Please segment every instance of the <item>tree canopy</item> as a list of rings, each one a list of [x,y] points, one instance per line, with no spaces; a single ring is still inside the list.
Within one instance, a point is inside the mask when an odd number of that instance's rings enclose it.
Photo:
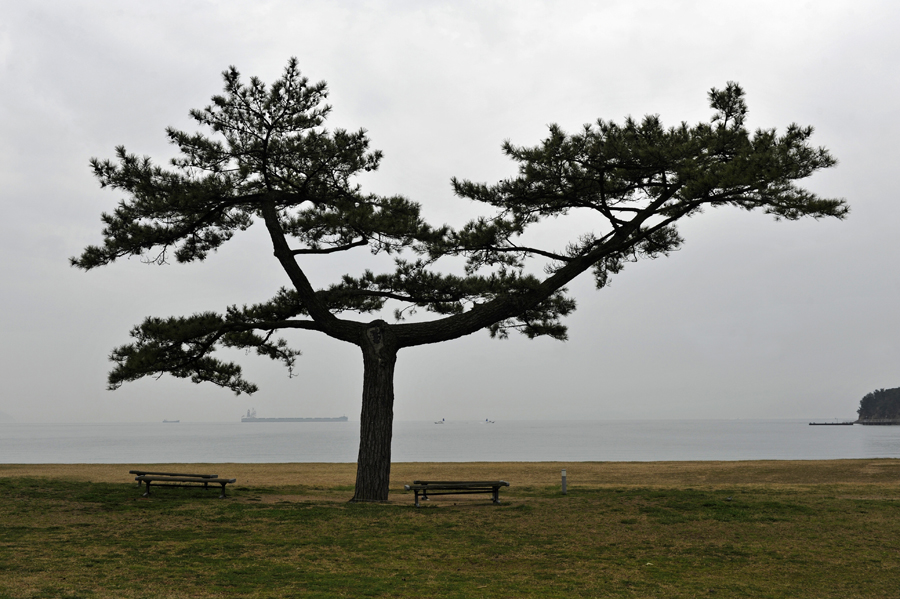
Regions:
[[[884,389],[882,388],[866,394],[860,401],[860,406],[857,411],[859,416],[859,421],[872,420],[900,420],[900,388]]]
[[[795,183],[837,162],[826,149],[809,145],[813,129],[792,124],[783,131],[746,128],[747,107],[743,88],[731,82],[707,95],[714,115],[709,122],[665,128],[657,115],[616,122],[599,120],[570,135],[554,124],[543,142],[531,147],[505,142],[501,150],[519,167],[515,176],[492,184],[452,178],[454,194],[490,207],[491,215],[475,218],[460,228],[426,223],[419,204],[404,197],[364,193],[354,177],[378,168],[382,154],[370,148],[366,131],[329,130],[323,125],[330,112],[325,82],[311,84],[291,58],[281,77],[268,87],[255,77],[244,83],[234,66],[224,72],[225,89],[204,109],[189,112],[203,132],[185,132],[169,128],[166,134],[179,153],[166,168],[117,147],[115,160],[90,160],[101,186],[123,191],[126,197],[113,212],[103,214],[103,244],[86,248],[71,264],[87,270],[133,255],[158,264],[201,261],[240,231],[263,223],[289,283],[265,303],[170,318],[150,317],[131,331],[132,342],[113,350],[109,388],[150,375],[168,374],[198,382],[210,382],[238,393],[253,393],[257,386],[243,378],[240,365],[214,357],[217,347],[247,348],[293,369],[299,352],[278,336],[289,330],[315,331],[360,346],[365,366],[357,499],[386,498],[393,396],[393,366],[400,348],[451,340],[483,329],[499,339],[515,332],[564,340],[568,333],[562,319],[576,309],[565,285],[589,270],[600,289],[629,262],[666,255],[682,245],[676,222],[712,207],[729,206],[768,213],[779,219],[843,217],[849,212],[845,200],[822,198]],[[363,250],[393,257],[391,271],[349,273],[326,284],[313,284],[303,267],[305,257]],[[592,228],[573,232],[565,247],[538,247],[528,242],[528,232],[548,219],[578,213],[592,215]],[[444,258],[462,258],[465,266],[456,272],[443,272]],[[406,318],[416,310],[434,314],[432,319]],[[380,467],[372,483],[362,472]],[[383,312],[396,305],[390,325]]]

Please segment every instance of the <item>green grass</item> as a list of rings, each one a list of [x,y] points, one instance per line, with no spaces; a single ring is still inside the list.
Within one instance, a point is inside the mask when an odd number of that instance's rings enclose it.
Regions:
[[[900,584],[900,489],[895,485],[742,486],[730,488],[572,488],[566,497],[551,487],[503,490],[501,506],[492,506],[486,497],[438,500],[417,510],[409,503],[355,504],[338,501],[347,491],[293,487],[237,488],[221,501],[215,489],[161,489],[145,500],[134,485],[28,478],[0,478],[0,598],[208,597],[686,597],[828,598],[897,597]],[[279,497],[312,493],[313,499],[280,501]]]

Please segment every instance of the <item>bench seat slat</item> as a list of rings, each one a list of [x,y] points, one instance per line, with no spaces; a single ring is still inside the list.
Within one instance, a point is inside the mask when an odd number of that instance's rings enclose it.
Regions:
[[[428,491],[427,496],[449,495],[470,494],[476,494],[491,493],[494,489],[489,488],[487,489],[458,490],[449,491],[445,492],[434,492]]]
[[[175,476],[139,476],[135,479],[140,481],[161,482],[190,482],[204,484],[225,484],[235,482],[237,479],[204,478],[199,477]]]

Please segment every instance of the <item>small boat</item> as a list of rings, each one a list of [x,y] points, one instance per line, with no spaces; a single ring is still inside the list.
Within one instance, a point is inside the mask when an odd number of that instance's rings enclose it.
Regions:
[[[435,421],[434,424],[443,424],[445,423],[445,419],[441,418],[443,419],[440,421]]]
[[[179,420],[169,420],[165,419],[164,418],[163,423],[178,423],[181,421]]]
[[[492,424],[496,422],[494,421],[492,421],[488,419],[485,419],[485,423]]]

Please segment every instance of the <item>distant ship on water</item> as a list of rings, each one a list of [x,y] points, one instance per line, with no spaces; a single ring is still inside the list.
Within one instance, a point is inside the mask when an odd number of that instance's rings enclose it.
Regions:
[[[241,418],[241,422],[347,422],[348,418],[345,416],[330,418],[257,418],[255,409],[247,410],[247,414]]]

